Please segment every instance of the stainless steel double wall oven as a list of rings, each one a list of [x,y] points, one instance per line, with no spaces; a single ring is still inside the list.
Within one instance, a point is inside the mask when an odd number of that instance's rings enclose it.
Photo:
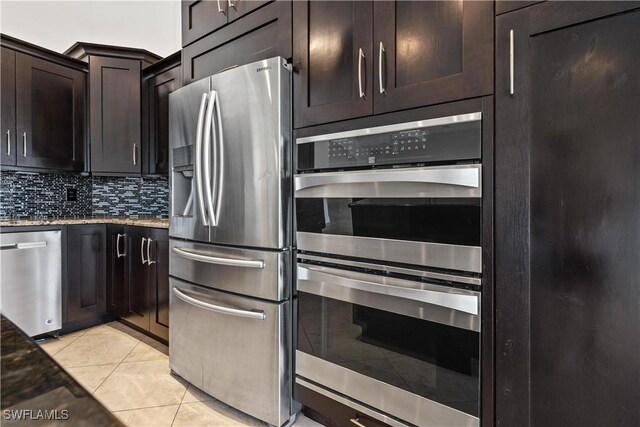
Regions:
[[[296,173],[294,180],[296,211],[298,321],[297,326],[296,383],[359,409],[391,425],[479,426],[480,394],[482,231],[482,112],[297,138],[296,142]]]

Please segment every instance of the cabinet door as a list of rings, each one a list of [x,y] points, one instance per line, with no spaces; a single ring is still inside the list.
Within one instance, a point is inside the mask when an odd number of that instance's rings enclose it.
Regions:
[[[169,147],[168,143],[169,127],[169,94],[180,87],[181,77],[181,67],[177,66],[158,75],[151,78],[146,81],[148,123],[144,125],[147,126],[148,138],[146,142],[148,145],[147,153],[149,158],[144,162],[148,165],[145,172],[149,174],[156,174],[167,175],[169,170]]]
[[[1,89],[0,98],[1,106],[0,153],[0,165],[16,166],[16,85],[16,52],[10,49],[3,47],[1,49]]]
[[[86,77],[85,73],[17,52],[16,57],[16,98],[17,120],[17,166],[82,171],[84,166],[85,122],[85,95]]]
[[[182,1],[182,46],[184,47],[201,38],[211,32],[227,24],[227,0],[200,0],[196,1]]]
[[[373,109],[376,114],[491,94],[493,90],[493,1],[462,1],[374,1],[375,100]]]
[[[230,22],[258,8],[271,1],[272,0],[228,0],[228,18]]]
[[[184,84],[210,76],[226,68],[238,65],[242,65],[276,56],[280,56],[286,59],[291,58],[291,2],[285,1],[277,1],[269,4],[216,32],[188,46],[183,49],[183,65]]]
[[[149,229],[151,241],[150,254],[150,263],[155,269],[154,273],[151,278],[150,295],[150,332],[166,340],[169,340],[169,294],[170,290],[169,285],[169,247],[168,230],[160,229]]]
[[[92,224],[90,225],[72,225],[67,227],[67,252],[66,256],[67,270],[67,284],[68,288],[67,299],[67,321],[70,322],[98,317],[106,312],[106,228],[104,224]]]
[[[93,173],[113,173],[125,175],[139,175],[141,171],[141,111],[140,107],[141,91],[140,61],[117,58],[91,56],[89,67],[91,142],[91,169]]]
[[[640,146],[638,142],[640,115],[640,10],[637,2],[546,2],[499,16],[496,20],[495,255],[496,355],[496,424],[526,426],[639,425],[640,409],[636,399],[640,394],[640,344],[638,303],[640,299],[638,251],[640,244]]]
[[[294,33],[294,124],[296,128],[373,114],[373,70],[374,58],[372,52],[372,30],[373,8],[372,2],[364,1],[300,1],[294,3],[293,29]]]
[[[148,253],[147,245],[148,239],[146,228],[138,227],[126,227],[128,246],[127,250],[129,262],[129,273],[126,297],[127,300],[125,314],[125,319],[139,327],[149,331],[149,297],[150,267],[147,263]]]
[[[127,238],[124,226],[112,225],[107,225],[107,274],[106,281],[107,285],[106,296],[107,300],[106,305],[107,312],[118,317],[123,317],[125,313],[125,294],[128,277]]]

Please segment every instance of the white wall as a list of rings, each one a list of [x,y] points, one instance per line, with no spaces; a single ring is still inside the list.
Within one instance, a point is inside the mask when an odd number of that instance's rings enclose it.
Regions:
[[[181,33],[180,0],[122,1],[12,1],[0,0],[0,32],[58,52],[63,52],[77,41],[105,44],[145,49],[164,57],[181,49]]]

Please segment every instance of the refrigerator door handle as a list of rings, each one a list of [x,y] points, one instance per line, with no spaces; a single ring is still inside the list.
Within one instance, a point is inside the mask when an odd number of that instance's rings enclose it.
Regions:
[[[209,92],[209,101],[205,115],[203,146],[204,168],[204,193],[206,201],[207,218],[211,221],[209,225],[216,226],[217,224],[213,206],[212,181],[214,181],[213,188],[216,187],[215,173],[212,175],[211,166],[212,161],[211,156],[211,134],[214,130],[212,127],[214,108],[216,103],[217,93],[213,90]],[[213,153],[213,157],[216,158],[216,148],[214,146]],[[215,146],[215,132],[214,134],[214,144]]]
[[[264,311],[258,310],[242,310],[211,304],[197,299],[187,295],[182,292],[177,288],[173,286],[172,290],[174,295],[178,298],[187,303],[206,310],[212,311],[217,313],[260,320],[264,320],[266,317]]]
[[[208,93],[203,93],[201,100],[198,117],[196,134],[195,159],[194,171],[196,182],[196,191],[198,198],[198,202],[203,223],[203,225],[208,226],[209,225],[204,203],[204,197],[202,189],[202,136],[204,116],[206,103],[207,103]]]
[[[171,250],[178,255],[191,260],[209,263],[212,264],[225,265],[238,267],[255,268],[262,269],[266,266],[264,260],[254,259],[256,260],[246,259],[240,259],[221,257],[203,254],[176,247]]]
[[[216,146],[214,149],[217,161],[217,167],[218,175],[216,181],[216,186],[215,191],[216,197],[215,212],[212,212],[212,216],[213,214],[217,225],[220,217],[220,211],[222,200],[222,193],[224,181],[224,137],[221,116],[221,102],[219,94],[216,93],[216,126],[218,130],[218,134],[215,138],[215,128],[214,131],[214,135]]]

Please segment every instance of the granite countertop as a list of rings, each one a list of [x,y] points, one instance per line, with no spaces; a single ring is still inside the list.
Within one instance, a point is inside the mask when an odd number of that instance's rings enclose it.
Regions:
[[[38,226],[61,225],[88,224],[100,224],[104,223],[113,224],[128,225],[169,229],[169,219],[145,218],[137,219],[129,218],[107,217],[91,217],[89,218],[55,218],[49,219],[45,218],[41,219],[24,219],[0,220],[0,227],[25,226]]]
[[[124,426],[121,422],[116,418],[82,387],[33,341],[4,316],[0,315],[1,341],[0,361],[2,390],[0,406],[2,410],[2,426],[30,426],[37,425],[56,426],[83,425],[100,427],[105,426]]]

